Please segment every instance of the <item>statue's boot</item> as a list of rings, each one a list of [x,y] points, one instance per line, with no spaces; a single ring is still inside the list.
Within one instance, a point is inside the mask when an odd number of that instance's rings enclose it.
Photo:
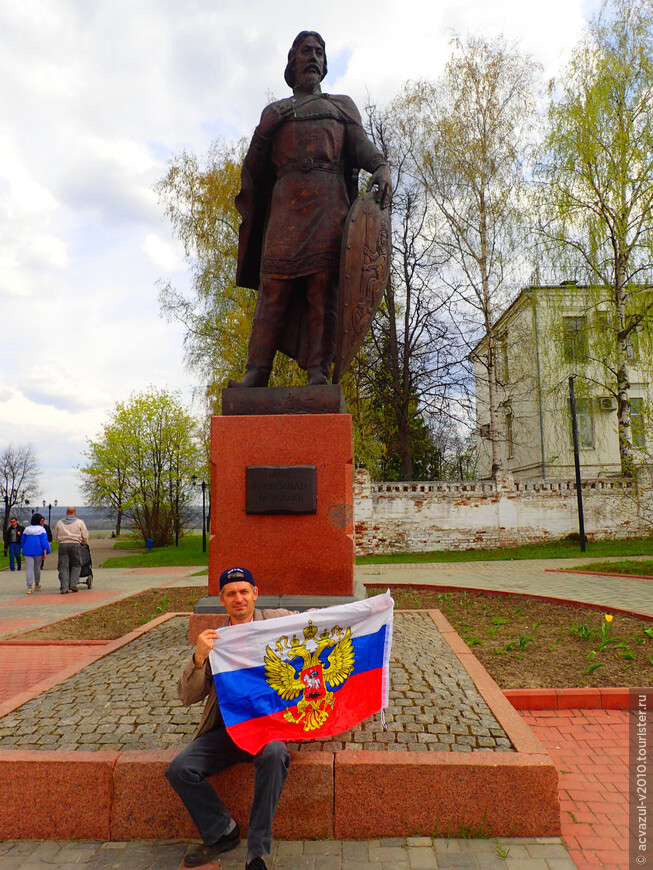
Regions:
[[[245,377],[240,381],[229,380],[228,388],[243,387],[267,387],[277,347],[280,329],[269,321],[255,316],[252,325],[248,347],[248,358]]]

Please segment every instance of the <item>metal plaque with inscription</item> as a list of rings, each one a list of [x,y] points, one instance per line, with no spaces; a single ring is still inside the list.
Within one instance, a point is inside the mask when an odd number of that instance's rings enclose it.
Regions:
[[[300,465],[302,466],[246,466],[246,513],[251,514],[300,514],[317,513],[316,466]]]

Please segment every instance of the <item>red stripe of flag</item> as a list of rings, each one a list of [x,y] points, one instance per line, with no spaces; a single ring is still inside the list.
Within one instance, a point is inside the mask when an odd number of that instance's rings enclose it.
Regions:
[[[274,740],[295,741],[328,737],[344,732],[380,710],[383,705],[383,668],[379,668],[353,675],[347,679],[343,686],[334,692],[334,708],[324,707],[330,714],[322,727],[305,732],[302,722],[297,723],[287,722],[282,711],[263,717],[248,720],[227,728],[229,735],[238,746],[254,755],[265,745]],[[297,706],[288,708],[295,718],[298,714]]]

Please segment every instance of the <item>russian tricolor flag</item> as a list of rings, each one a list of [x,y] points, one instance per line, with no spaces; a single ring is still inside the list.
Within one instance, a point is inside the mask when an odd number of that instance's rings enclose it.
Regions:
[[[221,710],[228,733],[237,745],[254,755],[271,740],[295,741],[328,737],[342,733],[387,706],[389,689],[389,661],[392,637],[393,601],[388,591],[382,595],[349,604],[321,609],[295,615],[221,628],[209,657]]]

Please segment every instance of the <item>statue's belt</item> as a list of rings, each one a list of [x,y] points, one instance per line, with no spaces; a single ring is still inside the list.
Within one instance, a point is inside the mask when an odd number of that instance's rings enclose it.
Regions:
[[[277,169],[276,174],[278,179],[292,172],[302,172],[319,171],[336,173],[340,171],[341,167],[339,163],[313,159],[309,155],[288,163]]]

